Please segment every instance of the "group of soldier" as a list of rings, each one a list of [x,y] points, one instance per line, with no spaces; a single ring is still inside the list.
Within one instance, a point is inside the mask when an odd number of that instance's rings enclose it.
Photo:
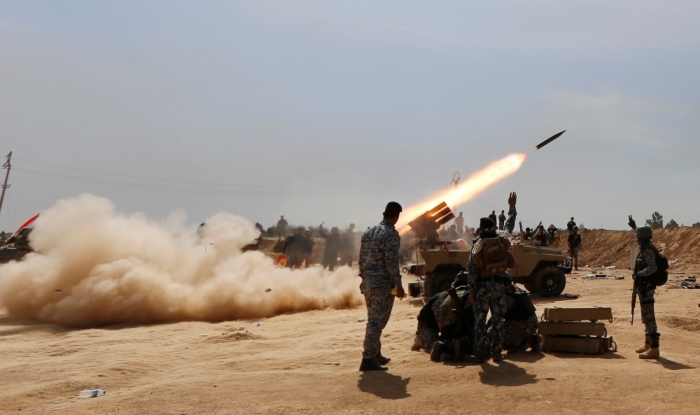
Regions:
[[[529,350],[539,351],[540,339],[537,333],[538,323],[535,308],[526,292],[516,287],[506,270],[516,265],[512,255],[510,238],[515,225],[517,194],[511,193],[508,198],[509,210],[507,220],[500,226],[490,217],[481,218],[474,240],[467,269],[457,276],[450,290],[436,294],[420,311],[416,335],[412,349],[429,351],[433,361],[454,360],[463,361],[468,354],[473,355],[475,364],[482,364],[490,358],[497,363],[504,359],[503,349],[513,352]],[[397,202],[391,202],[386,206],[381,223],[369,229],[362,237],[359,262],[361,282],[360,289],[365,298],[368,314],[360,371],[385,370],[391,359],[382,354],[380,336],[389,319],[395,297],[404,298],[399,267],[399,253],[400,237],[394,226],[398,221],[402,208]],[[642,319],[645,326],[645,344],[636,351],[641,359],[659,359],[659,336],[654,314],[655,275],[666,271],[657,265],[659,253],[652,243],[652,229],[646,226],[638,228],[630,216],[630,225],[634,230],[641,249],[633,274],[635,294],[639,297],[642,310]],[[567,226],[570,234],[568,240],[570,251],[575,252],[576,268],[581,241],[574,219]],[[492,315],[487,323],[488,312]]]
[[[355,253],[355,243],[354,224],[350,224],[348,228],[341,234],[337,227],[333,227],[329,233],[325,232],[322,224],[318,228],[320,237],[325,239],[325,247],[321,263],[323,267],[332,271],[336,266],[341,265],[352,266],[353,260]],[[313,261],[313,249],[315,245],[311,230],[306,229],[303,227],[297,227],[290,236],[282,235],[286,232],[283,228],[280,233],[280,240],[284,236],[284,243],[282,249],[283,253],[287,256],[286,266],[293,269],[305,267],[309,267]],[[282,215],[280,221],[285,220]],[[278,222],[278,230],[280,229]]]

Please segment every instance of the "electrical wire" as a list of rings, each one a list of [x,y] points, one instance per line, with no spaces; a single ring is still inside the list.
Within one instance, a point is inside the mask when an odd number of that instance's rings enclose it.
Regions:
[[[190,181],[167,179],[115,173],[86,169],[59,165],[55,164],[40,162],[13,157],[13,161],[17,160],[23,162],[42,165],[59,168],[91,173],[146,180],[160,181],[185,184],[202,185],[216,186],[237,187],[266,188],[276,188],[283,189],[288,186],[282,185],[246,184],[217,183],[211,182]],[[370,186],[384,185],[442,179],[448,176],[445,175],[385,182],[381,182]],[[365,184],[348,184],[343,186],[344,188],[353,187],[363,187],[368,186]],[[313,186],[313,188],[335,188],[338,186]],[[26,172],[32,171],[30,170],[23,170]]]
[[[158,190],[185,193],[214,195],[235,196],[243,196],[272,197],[290,195],[327,197],[328,193],[311,193],[296,189],[269,190],[258,192],[250,190],[230,190],[210,189],[192,188],[128,182],[122,182],[110,180],[83,177],[37,171],[18,168],[14,168],[13,171],[20,173],[65,180],[130,188],[150,190]],[[397,187],[391,189],[392,191],[403,190],[411,190],[429,187],[433,187],[429,185],[413,185],[409,186]],[[371,191],[360,192],[363,194],[373,194],[387,191],[387,188],[376,188]]]

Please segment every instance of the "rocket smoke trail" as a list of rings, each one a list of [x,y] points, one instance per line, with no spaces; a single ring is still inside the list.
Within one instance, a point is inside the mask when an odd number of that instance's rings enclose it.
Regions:
[[[397,225],[400,229],[404,226],[411,220],[429,210],[444,201],[449,206],[454,206],[462,204],[471,200],[493,185],[519,170],[528,155],[521,153],[516,154],[512,154],[492,163],[483,169],[473,174],[469,178],[456,188],[443,191],[422,202],[405,209],[401,216],[401,220]],[[408,231],[408,228],[400,230],[402,234]]]
[[[468,202],[493,185],[518,171],[530,153],[516,153],[507,156],[490,164],[486,167],[470,176],[467,180],[457,187],[453,189],[445,190],[435,195],[424,201],[405,209],[397,226],[402,234],[406,233],[410,229],[404,226],[414,218],[428,211],[443,201],[449,206],[456,206]],[[536,146],[535,151],[540,149],[547,145],[561,136],[567,130],[564,130],[554,135]]]

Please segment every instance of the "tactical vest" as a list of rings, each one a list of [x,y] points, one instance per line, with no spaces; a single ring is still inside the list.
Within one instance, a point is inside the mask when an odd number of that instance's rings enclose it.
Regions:
[[[515,262],[511,252],[511,243],[507,238],[501,237],[494,237],[490,238],[482,238],[476,241],[472,250],[472,258],[478,271],[478,277],[483,278],[488,278],[501,275],[505,273],[507,269],[515,266]]]
[[[656,286],[664,285],[668,279],[668,270],[669,266],[668,259],[662,254],[658,250],[651,242],[646,246],[641,248],[636,260],[634,272],[635,274],[647,268],[648,264],[644,258],[644,254],[647,249],[650,249],[654,253],[657,267],[657,271],[651,275],[644,278]]]

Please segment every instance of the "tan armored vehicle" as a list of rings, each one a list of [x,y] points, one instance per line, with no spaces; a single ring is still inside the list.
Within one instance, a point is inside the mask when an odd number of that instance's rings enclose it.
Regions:
[[[32,251],[28,241],[28,237],[31,230],[27,229],[19,232],[18,235],[12,237],[6,241],[7,242],[0,247],[0,264],[6,263],[14,260],[19,261],[30,252]]]
[[[465,243],[446,243],[437,240],[433,231],[454,217],[446,205],[442,204],[409,224],[416,234],[418,240],[416,257],[423,262],[405,267],[405,272],[418,276],[418,281],[409,284],[409,294],[414,297],[422,296],[425,302],[434,295],[449,288],[454,281],[458,273],[467,268],[470,256],[470,251]],[[525,241],[514,244],[512,248],[516,266],[507,270],[514,282],[524,285],[527,290],[543,297],[551,297],[561,295],[566,285],[566,274],[571,274],[571,260],[558,249],[537,246],[535,242]]]

